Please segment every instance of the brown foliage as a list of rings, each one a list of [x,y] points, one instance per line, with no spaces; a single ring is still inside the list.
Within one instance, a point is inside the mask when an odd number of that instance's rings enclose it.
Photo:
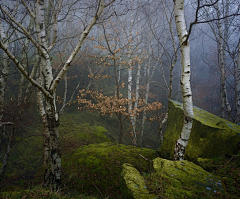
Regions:
[[[81,109],[86,108],[92,111],[96,111],[100,113],[101,114],[107,114],[111,115],[121,113],[122,115],[129,116],[135,116],[134,114],[139,117],[139,113],[143,111],[144,109],[148,112],[157,111],[161,109],[162,105],[160,102],[147,103],[145,106],[145,100],[141,99],[138,102],[139,106],[138,107],[127,112],[127,106],[129,101],[127,98],[123,98],[121,94],[119,99],[118,100],[117,96],[106,96],[96,91],[92,91],[83,89],[79,91],[79,94],[77,98],[77,101],[79,105],[78,109],[80,110]],[[132,103],[136,101],[134,97],[131,101]],[[88,99],[85,98],[88,96],[90,96],[92,100]],[[151,118],[148,120],[152,121],[157,118]]]

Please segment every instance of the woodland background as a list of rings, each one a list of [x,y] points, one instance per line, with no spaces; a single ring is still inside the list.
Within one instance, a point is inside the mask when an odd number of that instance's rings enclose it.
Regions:
[[[60,127],[67,124],[66,118],[71,118],[88,123],[92,126],[104,126],[108,131],[113,142],[121,144],[132,145],[155,149],[159,148],[163,139],[165,125],[167,120],[168,100],[171,99],[182,102],[181,86],[180,82],[181,74],[181,63],[180,46],[175,21],[174,10],[174,1],[157,0],[143,1],[128,0],[104,1],[74,1],[36,0],[6,1],[0,0],[0,38],[1,42],[0,59],[0,90],[1,158],[3,163],[7,154],[7,160],[13,146],[30,137],[48,137],[51,142],[44,141],[44,162],[49,164],[48,160],[54,158],[48,150],[49,146],[58,146],[51,151],[59,151],[59,137],[57,128],[60,120]],[[191,84],[193,101],[194,105],[233,122],[239,124],[240,120],[240,62],[239,13],[240,5],[238,0],[209,0],[199,1],[184,1],[185,17],[191,49],[190,53],[191,65]],[[45,184],[51,183],[51,173],[45,165]],[[1,179],[8,168],[2,164]],[[61,153],[56,152],[56,162]],[[38,130],[43,125],[45,130]]]

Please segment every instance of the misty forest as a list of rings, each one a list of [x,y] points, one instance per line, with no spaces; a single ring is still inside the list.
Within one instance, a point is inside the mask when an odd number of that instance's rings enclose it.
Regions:
[[[240,0],[54,0],[0,0],[0,198],[9,199],[24,198],[129,199],[222,198],[240,198],[240,33]]]

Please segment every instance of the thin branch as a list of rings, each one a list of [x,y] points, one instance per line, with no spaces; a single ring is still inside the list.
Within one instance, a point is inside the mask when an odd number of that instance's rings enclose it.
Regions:
[[[0,5],[0,8],[2,11],[3,12],[21,29],[26,36],[36,47],[42,54],[46,59],[45,54],[45,53],[43,49],[35,40],[31,35],[19,22],[4,9],[2,5]]]
[[[37,82],[29,76],[27,72],[19,61],[5,46],[0,39],[0,48],[2,48],[8,56],[16,65],[23,75],[35,86],[44,93],[45,96],[49,98],[53,98],[53,96],[46,90]]]
[[[104,7],[107,7],[115,1],[116,0],[112,0],[112,1],[105,5]]]
[[[61,70],[58,74],[56,78],[54,80],[51,86],[50,90],[53,91],[55,90],[58,84],[70,66],[71,63],[80,49],[83,43],[83,42],[89,33],[92,28],[96,23],[96,22],[100,16],[104,9],[105,3],[105,1],[103,0],[101,0],[99,4],[98,8],[95,15],[90,23],[85,29],[82,33],[78,43],[73,51],[70,55],[68,59]]]
[[[34,14],[26,3],[25,0],[21,0],[23,4],[26,8],[30,14],[31,16],[31,17],[35,18],[36,17],[35,14]]]
[[[198,14],[199,10],[205,7],[210,7],[215,5],[219,0],[217,0],[211,4],[207,4],[200,6],[200,0],[198,0],[198,5],[196,11],[195,18],[194,22],[190,23],[190,25],[187,36],[185,42],[185,44],[188,40],[190,36],[192,29],[192,27],[196,24],[208,23],[214,21],[216,21],[228,18],[234,16],[239,16],[240,14],[240,13],[237,12],[230,15],[225,16],[221,17],[208,20],[204,21],[198,21]]]

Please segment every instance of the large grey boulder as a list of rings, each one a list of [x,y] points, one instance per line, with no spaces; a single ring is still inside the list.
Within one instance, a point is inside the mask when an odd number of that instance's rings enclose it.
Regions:
[[[221,156],[225,154],[235,154],[239,150],[240,136],[240,127],[237,125],[226,120],[216,116],[208,112],[194,106],[194,115],[193,126],[190,138],[185,153],[185,159],[190,160],[196,162],[198,158],[211,158]],[[182,104],[178,102],[169,100],[169,116],[168,120],[167,127],[162,145],[160,149],[161,157],[168,159],[173,159],[174,149],[175,144],[178,139],[180,135],[183,123],[183,113]]]

